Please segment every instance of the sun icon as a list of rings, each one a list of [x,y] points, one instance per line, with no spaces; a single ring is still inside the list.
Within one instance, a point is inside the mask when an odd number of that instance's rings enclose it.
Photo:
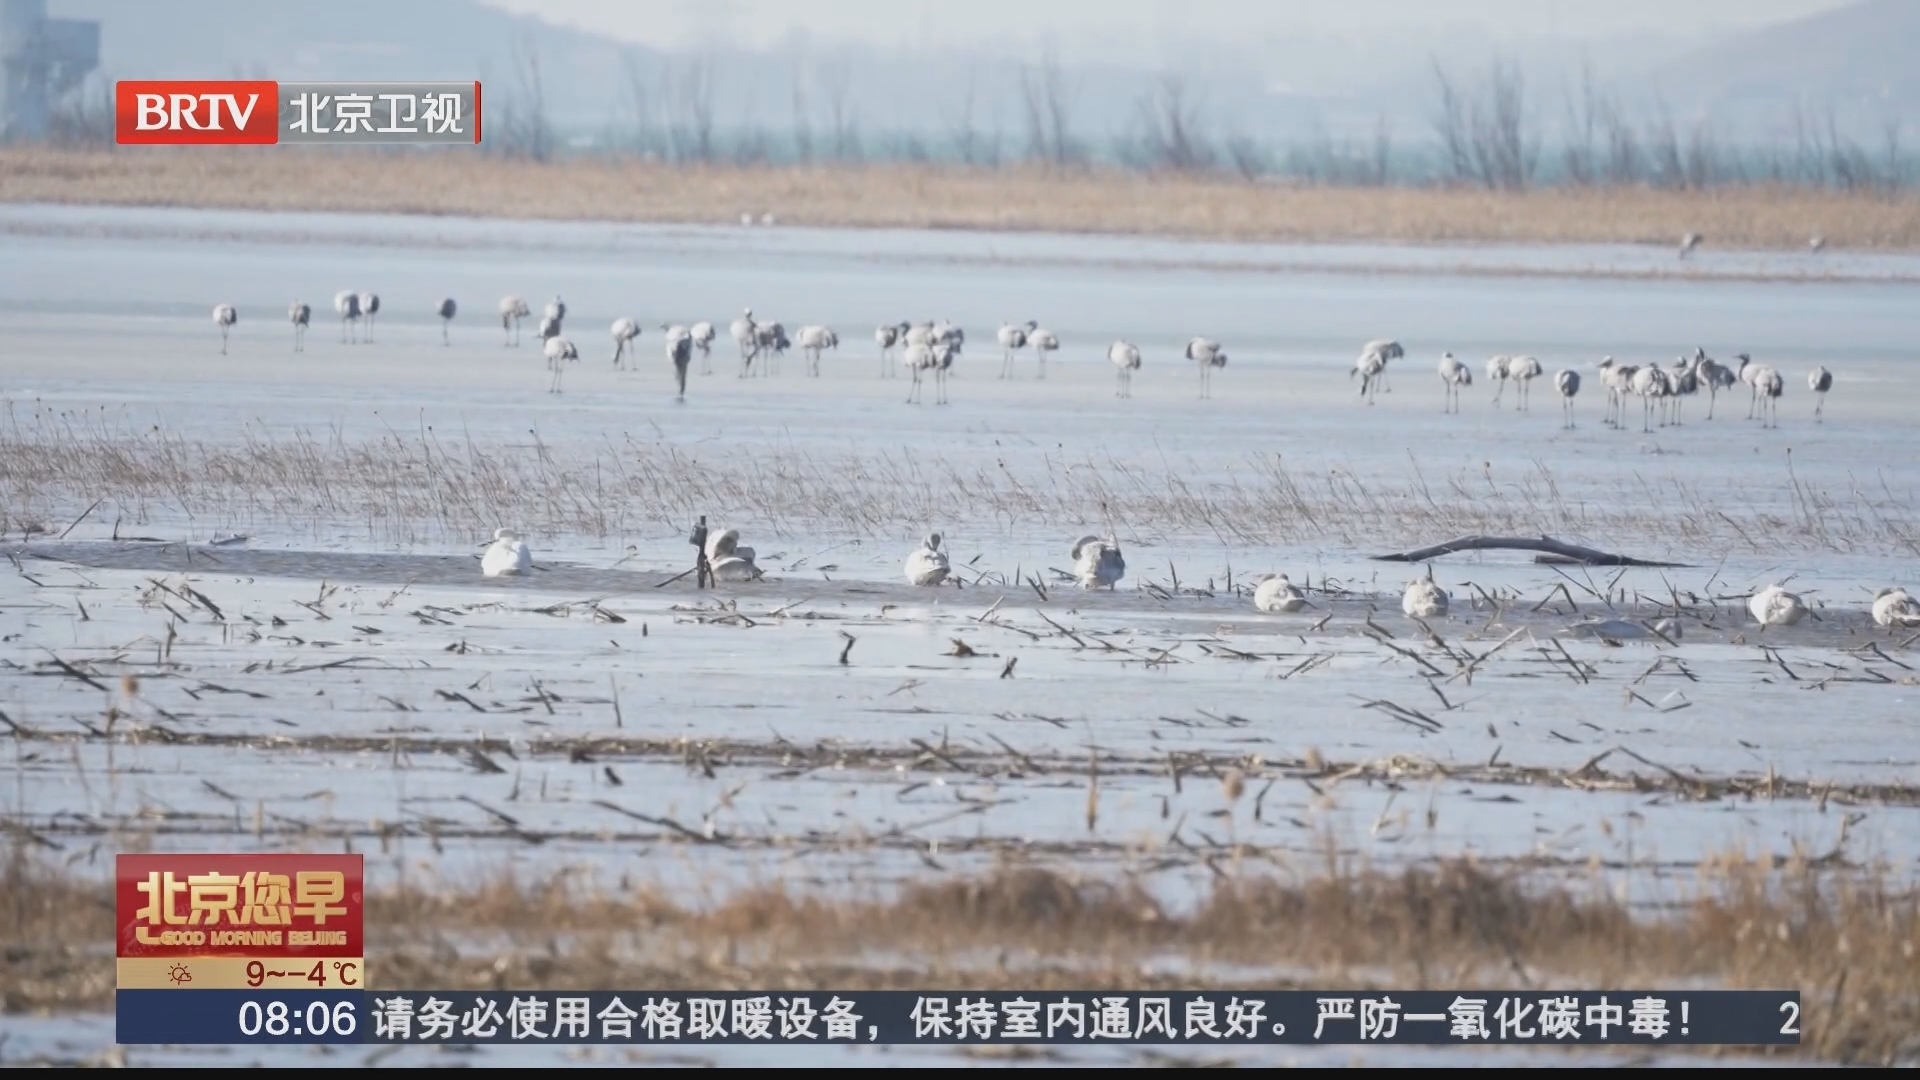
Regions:
[[[176,985],[192,982],[192,976],[186,965],[176,963],[168,970],[168,979]]]

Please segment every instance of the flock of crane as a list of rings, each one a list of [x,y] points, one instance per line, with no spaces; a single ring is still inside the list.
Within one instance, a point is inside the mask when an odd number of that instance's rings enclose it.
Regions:
[[[1603,424],[1624,430],[1627,398],[1638,397],[1643,405],[1643,432],[1651,432],[1656,414],[1661,427],[1680,425],[1683,401],[1705,388],[1709,395],[1707,419],[1712,419],[1718,393],[1745,384],[1750,390],[1749,420],[1759,418],[1767,427],[1777,427],[1777,403],[1784,391],[1784,378],[1776,367],[1755,363],[1748,353],[1735,354],[1739,367],[1718,363],[1697,346],[1692,355],[1679,357],[1670,367],[1622,365],[1609,355],[1598,364],[1600,380],[1607,394],[1607,411]],[[1497,385],[1491,402],[1498,408],[1509,380],[1515,384],[1518,411],[1528,411],[1531,382],[1545,373],[1541,363],[1532,356],[1492,355],[1486,363],[1486,377]],[[1361,377],[1360,394],[1372,405],[1377,391],[1386,388],[1387,363],[1406,355],[1399,342],[1381,339],[1366,343],[1350,374]],[[1437,366],[1446,396],[1445,412],[1458,413],[1461,388],[1473,385],[1472,369],[1446,351]],[[1563,368],[1553,379],[1563,405],[1563,428],[1575,427],[1573,402],[1583,383],[1579,371]],[[1833,385],[1833,375],[1823,366],[1817,366],[1808,373],[1807,386],[1816,396],[1815,421],[1823,422],[1824,398]]]
[[[947,378],[965,345],[965,330],[949,321],[903,322],[879,325],[873,333],[879,352],[881,378],[890,378],[903,367],[913,379],[907,403],[921,402],[923,380],[930,377],[936,385],[936,403],[947,404]],[[778,374],[781,356],[797,344],[807,362],[807,374],[818,377],[823,351],[839,349],[839,336],[825,325],[803,325],[790,337],[781,322],[757,319],[749,307],[727,329],[740,350],[740,377]],[[702,357],[702,374],[712,375],[711,351],[718,334],[713,322],[660,325],[666,354],[674,369],[682,398],[694,350]],[[1060,338],[1034,321],[1002,324],[994,338],[1003,351],[1002,379],[1014,377],[1017,354],[1030,347],[1038,360],[1037,379],[1045,380],[1047,356],[1060,348]],[[537,331],[550,374],[549,392],[560,393],[566,364],[579,360],[578,350],[563,333],[567,307],[558,295],[545,305]],[[372,342],[374,319],[381,307],[377,293],[342,290],[334,298],[343,344],[362,340],[357,327],[365,319],[365,341]],[[1183,356],[1200,367],[1202,398],[1211,396],[1211,371],[1225,366],[1229,357],[1217,341],[1197,336],[1188,342]],[[1140,348],[1120,339],[1110,346],[1106,356],[1116,369],[1116,397],[1131,398],[1131,377],[1141,366]],[[523,297],[508,295],[498,302],[504,345],[517,348],[521,341],[521,322],[533,314]],[[623,316],[611,323],[614,367],[624,370],[626,357],[643,331],[637,319]],[[296,300],[288,306],[295,352],[302,351],[312,315],[311,305]],[[212,312],[226,354],[230,330],[238,320],[234,306],[219,303]],[[455,299],[446,297],[434,309],[443,323],[443,344],[450,344],[449,327],[459,308]]]
[[[1604,424],[1625,431],[1628,398],[1641,400],[1644,432],[1681,423],[1683,401],[1704,389],[1709,395],[1707,418],[1712,420],[1718,394],[1744,384],[1751,390],[1748,417],[1777,427],[1777,406],[1786,382],[1779,369],[1737,353],[1738,366],[1717,362],[1698,347],[1669,366],[1620,364],[1610,355],[1597,364],[1600,383],[1608,395]],[[967,340],[963,328],[945,320],[882,324],[874,330],[883,379],[904,368],[912,378],[907,403],[921,402],[923,379],[935,382],[937,404],[947,404],[947,380]],[[749,307],[727,327],[740,352],[739,377],[778,374],[780,357],[797,343],[807,362],[807,374],[818,377],[822,352],[840,347],[838,333],[824,325],[804,325],[790,337],[781,322],[756,318]],[[712,375],[711,352],[718,333],[713,322],[660,325],[682,399],[694,351],[702,356],[702,374]],[[1030,348],[1037,360],[1037,379],[1045,380],[1047,357],[1062,347],[1058,335],[1033,321],[1002,324],[994,337],[1004,356],[999,378],[1013,378],[1018,353]],[[560,393],[566,366],[579,360],[579,350],[563,333],[567,304],[557,295],[544,308],[537,330],[550,375],[549,392]],[[1530,385],[1545,372],[1538,358],[1524,355],[1493,355],[1486,361],[1485,377],[1496,385],[1492,403],[1499,408],[1509,381],[1514,384],[1518,411],[1530,410]],[[1361,377],[1360,393],[1370,406],[1387,386],[1388,363],[1406,356],[1401,343],[1378,338],[1365,344],[1350,374]],[[370,342],[381,299],[374,293],[343,290],[333,298],[343,342],[359,341],[358,323],[366,322],[365,340]],[[1185,346],[1184,359],[1198,365],[1201,398],[1211,397],[1212,372],[1225,366],[1229,357],[1217,340],[1194,336]],[[1436,367],[1445,392],[1444,412],[1458,413],[1462,388],[1473,385],[1473,370],[1446,351]],[[1106,354],[1116,373],[1115,397],[1130,398],[1132,376],[1142,365],[1141,349],[1127,340],[1114,340]],[[623,316],[611,324],[613,366],[622,370],[642,331],[638,320]],[[518,346],[521,321],[533,313],[524,298],[508,295],[498,305],[504,344]],[[1575,428],[1574,401],[1584,383],[1579,371],[1563,368],[1552,381],[1562,400],[1563,428]],[[1816,397],[1814,420],[1823,421],[1825,396],[1834,383],[1831,371],[1816,365],[1805,381]],[[295,351],[301,351],[311,316],[311,306],[297,301],[288,306]],[[212,319],[221,332],[223,355],[238,314],[231,304],[215,306]],[[458,307],[453,297],[437,305],[445,345]]]

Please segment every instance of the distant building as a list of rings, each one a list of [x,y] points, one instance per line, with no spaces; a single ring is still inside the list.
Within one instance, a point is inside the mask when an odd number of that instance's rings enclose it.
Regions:
[[[95,21],[47,18],[47,0],[0,0],[0,141],[12,142],[35,141],[46,138],[51,103],[70,89],[74,88],[99,62],[100,23]]]

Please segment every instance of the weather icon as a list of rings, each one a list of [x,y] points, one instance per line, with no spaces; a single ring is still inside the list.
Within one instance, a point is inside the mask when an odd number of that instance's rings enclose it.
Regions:
[[[175,963],[168,971],[168,980],[177,985],[185,984],[192,981],[192,974],[186,965]]]

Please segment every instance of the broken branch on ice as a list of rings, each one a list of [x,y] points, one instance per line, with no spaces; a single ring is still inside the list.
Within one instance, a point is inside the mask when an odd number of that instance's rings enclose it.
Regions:
[[[1534,538],[1485,536],[1475,535],[1460,537],[1447,542],[1401,553],[1372,556],[1373,561],[1423,562],[1450,553],[1473,550],[1515,550],[1539,552],[1535,562],[1557,562],[1595,565],[1679,568],[1688,565],[1668,562],[1645,560],[1566,543],[1544,536]]]

